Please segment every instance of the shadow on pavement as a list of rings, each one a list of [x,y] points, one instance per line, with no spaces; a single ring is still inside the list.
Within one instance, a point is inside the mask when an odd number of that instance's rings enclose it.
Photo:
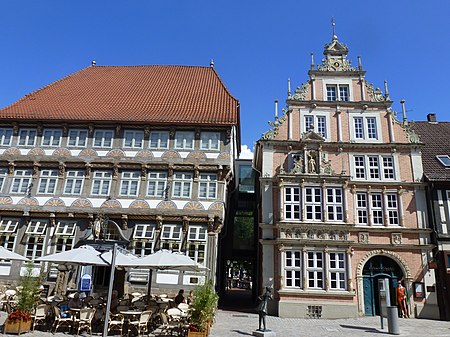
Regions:
[[[350,325],[345,325],[341,324],[340,327],[348,329],[363,330],[366,332],[377,333],[385,334],[386,333],[385,331],[381,331],[375,328],[371,327],[356,326]]]
[[[253,336],[252,334],[239,330],[232,330],[230,331],[235,332],[241,335]]]

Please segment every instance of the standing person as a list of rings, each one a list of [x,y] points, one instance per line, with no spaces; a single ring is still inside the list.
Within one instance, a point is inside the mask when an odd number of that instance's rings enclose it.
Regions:
[[[177,306],[181,303],[185,303],[184,290],[182,289],[180,289],[178,294],[175,298],[174,301]]]
[[[397,303],[400,308],[401,317],[404,318],[408,317],[409,319],[409,313],[407,303],[407,296],[406,289],[403,285],[403,280],[398,281],[398,286],[396,291],[397,299]]]
[[[268,301],[270,299],[272,299],[271,290],[270,286],[265,288],[266,289],[264,294],[257,298],[261,301],[260,302],[257,307],[258,312],[259,316],[259,331],[268,331],[266,328],[266,320]],[[263,325],[263,328],[260,327]]]
[[[195,291],[191,290],[190,291],[186,301],[189,305],[193,302],[194,298],[194,292]]]

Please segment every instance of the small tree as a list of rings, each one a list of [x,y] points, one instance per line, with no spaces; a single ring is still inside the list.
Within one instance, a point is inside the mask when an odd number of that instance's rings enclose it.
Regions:
[[[193,330],[202,331],[206,329],[208,325],[212,323],[218,306],[218,301],[219,297],[215,291],[212,281],[207,281],[206,283],[198,287],[194,291],[194,297],[189,309],[190,317],[190,322],[191,324],[190,329]]]

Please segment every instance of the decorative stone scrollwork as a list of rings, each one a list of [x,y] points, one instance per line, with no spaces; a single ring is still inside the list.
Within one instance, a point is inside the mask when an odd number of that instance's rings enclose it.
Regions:
[[[360,232],[358,235],[358,241],[359,243],[368,244],[369,242],[369,233],[367,232]]]
[[[301,86],[296,88],[294,93],[295,94],[290,97],[289,98],[293,100],[302,101],[306,99],[307,98],[308,90],[308,83],[302,83]]]
[[[280,126],[284,123],[286,119],[286,115],[284,115],[277,119],[273,122],[269,121],[268,124],[273,128],[263,134],[261,138],[261,140],[270,140],[275,138],[278,133],[278,130]]]
[[[392,233],[391,236],[391,244],[394,245],[400,245],[402,242],[402,234],[400,233]]]
[[[159,230],[162,228],[163,221],[163,217],[161,215],[157,215],[155,220],[156,222],[156,229]]]
[[[412,122],[406,124],[402,124],[402,127],[410,143],[420,143],[420,138],[418,134],[416,134],[412,127],[415,124]]]
[[[357,71],[357,67],[351,66],[351,61],[347,59],[343,58],[324,58],[326,59],[322,59],[322,64],[318,65],[317,69],[320,71],[340,71],[344,72],[351,71]]]
[[[371,101],[378,102],[382,102],[386,101],[386,97],[384,96],[383,95],[382,91],[378,88],[374,89],[373,85],[370,83],[366,81],[366,85],[367,91]]]
[[[63,163],[59,163],[58,172],[59,179],[60,178],[64,178],[65,170],[66,165]]]

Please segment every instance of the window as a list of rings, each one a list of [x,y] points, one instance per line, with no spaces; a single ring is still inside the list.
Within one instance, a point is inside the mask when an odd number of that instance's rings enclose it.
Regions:
[[[135,130],[128,130],[124,131],[124,137],[123,146],[126,148],[137,148],[139,149],[143,147],[144,136],[144,132],[143,131]]]
[[[371,208],[373,219],[373,224],[376,225],[383,225],[383,204],[382,199],[383,195],[380,193],[372,193],[371,195],[371,199],[372,203],[371,204]]]
[[[123,173],[122,171],[122,176],[120,190],[120,195],[123,196],[137,196],[139,192],[140,176],[140,171],[124,171]]]
[[[64,190],[64,194],[75,195],[79,195],[81,194],[84,181],[84,172],[81,170],[69,170],[67,171],[66,172],[66,180]]]
[[[300,220],[301,211],[300,208],[300,188],[298,187],[286,187],[285,190],[284,214],[284,219],[287,220]]]
[[[38,192],[40,194],[54,194],[56,189],[58,174],[57,170],[54,170],[46,169],[41,171]]]
[[[376,117],[353,117],[354,129],[354,135],[355,139],[362,140],[378,140],[378,133]]]
[[[329,270],[330,288],[334,290],[346,290],[346,283],[345,260],[345,254],[342,252],[330,252],[329,255]]]
[[[75,221],[59,221],[56,228],[55,232],[52,238],[53,249],[53,253],[58,253],[71,250],[73,248],[76,228],[76,224]],[[54,279],[58,276],[58,271],[57,264],[51,264],[48,275],[49,279]]]
[[[36,129],[21,129],[19,132],[18,141],[18,145],[21,146],[35,146],[37,132]]]
[[[94,135],[94,141],[93,146],[96,147],[103,147],[110,148],[112,147],[113,135],[113,131],[111,130],[95,130]]]
[[[149,255],[153,253],[154,243],[155,224],[136,224],[134,230],[133,243],[134,241],[134,249],[133,253],[138,256],[142,257],[143,256]]]
[[[366,155],[368,156],[360,155],[356,155],[354,158],[354,178],[357,179],[384,180],[393,180],[396,178],[395,176],[394,157],[392,156]],[[366,174],[366,167],[368,168]]]
[[[304,132],[308,132],[312,130],[320,135],[325,138],[327,137],[327,123],[326,116],[306,115],[304,119]]]
[[[306,271],[307,275],[307,280],[309,289],[310,288],[323,289],[323,252],[308,252],[307,255],[308,258]]]
[[[367,200],[367,194],[365,193],[356,193],[356,206],[357,220],[357,224],[362,224],[366,225],[368,222]]]
[[[152,149],[167,149],[169,144],[169,132],[167,131],[152,131],[150,134],[150,138],[149,147]]]
[[[76,222],[74,221],[59,221],[55,232],[56,235],[62,235],[73,236],[75,233],[76,226]]]
[[[192,177],[192,173],[188,173],[178,172],[179,173],[174,173],[173,180],[173,197],[176,197],[189,198],[191,195]]]
[[[0,246],[5,248],[13,252],[15,248],[16,232],[19,221],[18,219],[9,219],[3,218],[0,222]],[[10,263],[10,260],[1,260],[0,263]]]
[[[202,150],[219,150],[220,134],[219,132],[202,132],[201,135],[201,142],[200,146]]]
[[[44,129],[42,136],[42,140],[41,145],[44,146],[60,146],[62,135],[62,130],[58,129]]]
[[[320,221],[322,220],[322,192],[321,188],[317,188],[307,187],[305,190],[305,198],[306,218],[307,220]]]
[[[193,149],[194,147],[194,132],[190,131],[177,131],[175,134],[175,147],[178,149]]]
[[[327,101],[349,101],[349,85],[341,84],[336,85],[330,84],[326,85],[327,99]]]
[[[289,288],[301,288],[301,273],[302,275],[301,266],[301,261],[302,251],[285,251],[285,286]]]
[[[93,179],[91,195],[99,195],[108,196],[110,191],[110,187],[112,179],[112,175],[111,172],[107,171],[96,171],[98,172],[94,172]]]
[[[86,147],[88,134],[88,131],[83,129],[70,129],[68,133],[68,137],[67,146],[72,147]]]
[[[0,128],[0,145],[5,146],[10,146],[13,134],[13,132],[12,128]]]
[[[441,164],[445,167],[450,167],[450,157],[447,155],[440,155],[436,156],[436,157]]]
[[[331,221],[343,221],[343,208],[342,189],[340,188],[328,188],[326,189],[327,197],[327,206],[328,220]]]
[[[199,179],[199,198],[215,199],[216,198],[217,190],[217,175],[215,174],[201,173]]]
[[[7,169],[5,168],[0,167],[0,192],[2,191],[3,185],[4,182],[7,175]]]
[[[148,183],[147,194],[148,196],[161,197],[161,198],[165,197],[166,192],[167,178],[167,173],[165,172],[150,172],[148,175]]]
[[[386,196],[387,200],[387,204],[386,209],[388,216],[389,225],[399,225],[399,217],[398,210],[397,195],[393,193],[388,193]]]
[[[198,226],[192,225],[189,226],[188,239],[188,256],[192,258],[196,262],[203,264],[205,260],[206,243],[207,235],[207,226]]]
[[[167,225],[163,225],[161,232],[161,243],[162,249],[166,249],[172,251],[179,251],[180,247],[181,239],[181,225],[175,224],[165,224]]]
[[[14,171],[14,175],[13,182],[11,188],[11,193],[27,193],[29,187],[30,189],[32,185],[32,170],[22,169],[18,169]]]
[[[32,260],[34,260],[39,257],[42,257],[44,252],[45,238],[45,234],[47,223],[46,221],[38,220],[31,220],[28,225],[25,233],[27,237],[26,248],[26,257]]]

